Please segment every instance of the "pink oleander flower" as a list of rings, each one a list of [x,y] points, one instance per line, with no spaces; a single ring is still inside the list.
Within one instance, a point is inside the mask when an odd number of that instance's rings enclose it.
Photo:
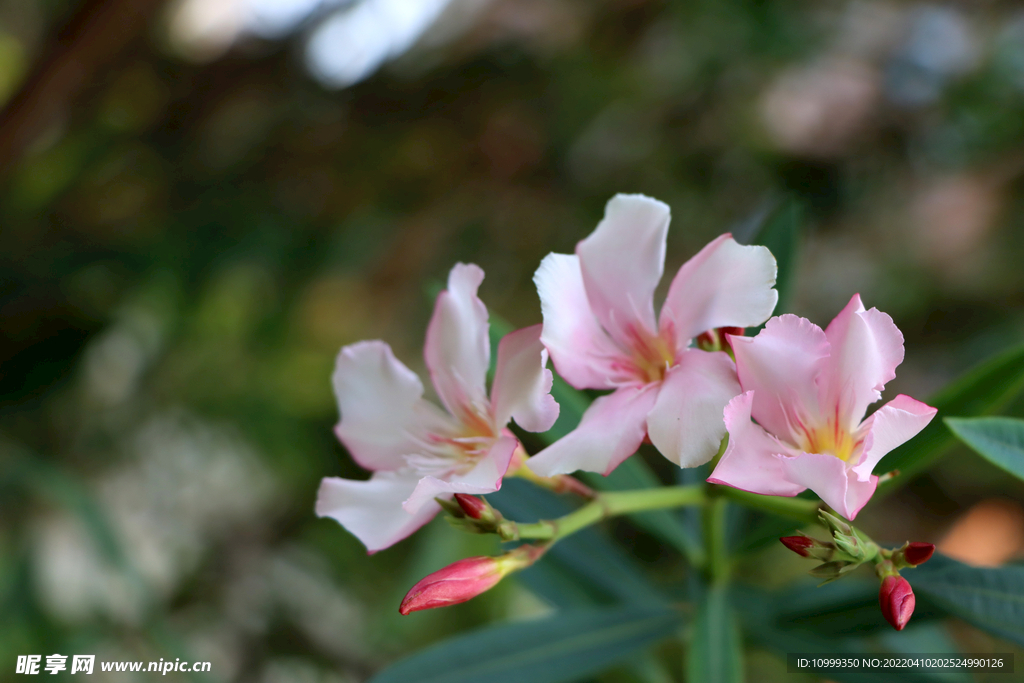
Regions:
[[[852,520],[873,494],[879,478],[871,472],[883,456],[921,431],[935,415],[936,409],[901,394],[864,419],[868,406],[881,398],[881,391],[892,378],[904,355],[903,336],[888,315],[875,309],[865,310],[857,294],[824,331],[805,319],[790,315],[773,318],[756,337],[732,337],[739,382],[744,393],[731,400],[723,412],[730,439],[726,450],[708,481],[762,494],[793,496],[809,488],[845,518]]]
[[[506,427],[512,417],[523,430],[547,431],[558,416],[558,405],[550,395],[552,375],[546,368],[547,354],[540,342],[540,325],[512,332],[499,342],[495,376],[489,397],[485,382],[490,356],[487,309],[475,294],[485,274],[475,265],[456,264],[449,275],[448,288],[439,295],[426,335],[425,360],[434,385],[447,413],[424,399],[420,378],[395,358],[388,344],[380,341],[365,341],[341,348],[332,380],[342,417],[335,432],[357,463],[374,473],[368,482],[326,477],[321,484],[316,505],[317,515],[334,518],[363,542],[371,553],[386,548],[411,534],[432,518],[440,508],[435,497],[450,498],[456,493],[485,494],[498,490],[519,442]]]
[[[886,575],[881,582],[879,596],[880,608],[885,619],[897,631],[903,630],[909,621],[916,605],[916,598],[908,581],[899,575]]]
[[[560,376],[577,389],[610,389],[614,392],[594,400],[575,430],[527,461],[530,468],[542,477],[582,470],[609,473],[637,449],[647,435],[663,456],[685,468],[702,464],[714,455],[725,432],[721,411],[730,399],[740,393],[733,363],[724,351],[708,352],[691,347],[692,339],[718,328],[757,326],[770,316],[777,301],[775,260],[765,247],[738,245],[729,234],[715,239],[681,267],[673,280],[659,317],[655,318],[654,291],[662,277],[670,212],[665,204],[641,195],[616,195],[606,206],[605,216],[594,232],[577,245],[575,255],[548,254],[534,275],[543,311],[543,341]]]

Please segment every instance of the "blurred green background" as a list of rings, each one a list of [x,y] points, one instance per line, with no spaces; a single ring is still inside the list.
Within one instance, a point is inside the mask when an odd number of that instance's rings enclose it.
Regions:
[[[791,310],[824,326],[855,293],[893,317],[906,336],[907,358],[887,392],[926,398],[959,373],[1024,336],[1024,13],[1014,2],[526,0],[0,0],[0,342],[0,679],[9,680],[18,654],[96,654],[100,660],[211,660],[210,681],[360,682],[396,657],[476,625],[540,613],[549,607],[513,580],[467,605],[399,618],[397,604],[415,580],[457,558],[495,550],[487,539],[463,536],[437,521],[408,540],[371,558],[340,526],[311,512],[321,476],[363,476],[331,433],[338,416],[328,380],[339,346],[366,338],[385,339],[419,373],[431,297],[455,261],[476,262],[488,273],[480,294],[492,312],[520,326],[541,322],[532,273],[546,252],[569,252],[595,225],[615,192],[644,192],[672,207],[667,274],[724,230],[743,240],[772,209],[792,199],[805,209]],[[1023,487],[962,448],[857,520],[877,538],[939,542],[952,555],[999,564],[1024,551]],[[678,558],[624,523],[613,531],[668,580],[682,580]],[[752,559],[759,579],[779,586],[808,568],[773,547]],[[754,649],[747,658],[749,680],[799,680],[772,656]],[[1006,645],[956,623],[948,633],[965,652],[1007,651]],[[670,666],[645,681],[682,680]],[[601,680],[635,680],[639,673],[613,672]]]

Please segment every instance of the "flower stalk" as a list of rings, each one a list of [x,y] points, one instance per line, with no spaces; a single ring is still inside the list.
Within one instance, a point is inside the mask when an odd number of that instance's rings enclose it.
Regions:
[[[544,520],[534,523],[518,523],[508,520],[498,526],[497,533],[506,541],[529,539],[554,543],[586,527],[608,518],[637,512],[702,504],[706,498],[703,486],[693,485],[623,491],[595,493],[593,500],[575,511],[555,520]]]

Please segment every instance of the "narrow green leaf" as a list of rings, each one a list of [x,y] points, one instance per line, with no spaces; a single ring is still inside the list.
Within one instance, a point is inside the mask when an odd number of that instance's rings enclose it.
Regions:
[[[1020,479],[1024,480],[1024,420],[1006,417],[962,418],[949,417],[945,419],[945,423],[956,436],[988,461]]]
[[[726,586],[713,586],[707,590],[696,616],[687,662],[688,680],[706,683],[741,683],[743,679],[743,653],[739,627],[731,606]]]
[[[748,588],[734,589],[734,603],[742,618],[746,631],[752,639],[785,660],[788,653],[818,654],[829,657],[862,655],[868,653],[877,656],[885,654],[873,640],[849,636],[866,632],[861,618],[866,606],[874,610],[874,621],[884,623],[878,611],[876,583],[847,580],[818,589],[807,583],[779,593],[767,593],[761,590]],[[894,669],[873,669],[869,671],[845,670],[829,670],[828,679],[843,683],[935,683],[934,675]],[[813,616],[813,623],[805,620]],[[821,625],[829,627],[822,631]]]
[[[1004,405],[1024,388],[1024,344],[1004,352],[984,362],[956,380],[926,402],[939,410],[939,417],[953,416],[972,417],[994,412]],[[908,482],[918,473],[930,466],[955,443],[955,439],[940,419],[934,419],[922,432],[884,457],[877,468],[877,474],[899,469],[901,475],[880,484],[874,497],[886,494]]]
[[[555,683],[577,681],[583,677],[606,669],[634,653],[675,633],[681,624],[681,615],[671,608],[632,605],[565,611],[545,619],[490,628],[453,639],[425,650],[395,664],[372,679],[371,683],[478,683],[483,680],[492,683]]]
[[[0,470],[0,480],[24,487],[37,495],[41,495],[61,505],[77,517],[87,531],[103,559],[113,567],[136,579],[135,570],[128,561],[115,531],[101,506],[92,493],[81,482],[47,460],[0,435],[0,453],[3,457],[3,466]]]
[[[919,599],[924,597],[941,609],[965,620],[980,628],[1019,645],[1024,645],[1024,566],[1011,565],[995,568],[972,567],[937,554],[928,562],[906,575]]]
[[[779,294],[779,302],[775,311],[776,315],[790,311],[797,278],[797,266],[799,258],[801,231],[804,218],[804,211],[802,205],[794,199],[786,199],[769,213],[761,227],[750,240],[749,244],[765,246],[771,251],[778,265],[776,288]]]
[[[629,519],[645,530],[669,544],[694,561],[699,563],[703,556],[703,551],[697,538],[685,524],[683,519],[674,511],[668,510],[655,511],[631,514]],[[638,454],[628,458],[606,477],[598,473],[584,472],[580,473],[581,478],[594,489],[610,491],[661,487],[661,482],[642,458]]]

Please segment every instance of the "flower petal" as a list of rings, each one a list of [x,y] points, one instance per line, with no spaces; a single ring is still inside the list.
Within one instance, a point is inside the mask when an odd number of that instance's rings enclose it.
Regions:
[[[670,217],[669,207],[661,202],[642,195],[618,194],[607,203],[604,217],[593,233],[577,245],[576,252],[579,257],[587,295],[596,316],[606,330],[621,344],[627,344],[635,335],[629,328],[639,325],[651,335],[657,332],[652,296],[663,273],[667,233]]]
[[[318,494],[316,505],[316,514],[321,517],[331,517],[340,523],[363,543],[371,554],[388,547],[410,535],[429,521],[441,507],[431,499],[412,515],[402,508],[402,502],[411,494],[419,479],[413,472],[377,472],[369,481],[357,481],[333,477],[323,479]]]
[[[625,355],[600,326],[592,310],[584,287],[579,256],[552,253],[544,258],[534,276],[541,303],[543,318],[542,342],[549,352],[553,363],[558,372],[569,384],[578,389],[600,389],[613,388],[614,362]]]
[[[454,416],[461,417],[468,411],[478,413],[487,405],[486,376],[490,357],[488,313],[484,304],[477,296],[477,290],[484,277],[484,272],[477,265],[457,263],[450,272],[447,289],[441,292],[436,301],[434,311],[426,333],[425,360],[435,387],[443,403]]]
[[[491,398],[496,424],[503,428],[513,416],[518,425],[527,431],[542,432],[551,428],[559,414],[559,405],[550,394],[553,378],[551,371],[546,368],[548,353],[540,341],[542,325],[536,325],[506,334],[498,344],[497,360]]]
[[[759,325],[769,318],[777,303],[778,293],[773,289],[776,279],[777,267],[775,259],[765,246],[741,246],[728,233],[712,241],[681,267],[672,282],[660,316],[660,327],[673,326],[677,337],[682,344],[706,331],[721,327],[749,327]]]
[[[821,329],[806,319],[788,314],[770,319],[762,331],[754,338],[730,336],[735,356],[740,385],[744,391],[754,390],[752,417],[769,432],[794,444],[801,443],[795,434],[801,424],[818,423],[820,414],[815,380],[828,362],[829,344]]]
[[[845,462],[831,454],[817,453],[804,453],[794,457],[779,457],[786,477],[792,482],[811,489],[826,503],[849,520],[853,519],[872,496],[877,485],[878,477],[872,476],[862,482],[852,470],[848,470]]]
[[[396,470],[406,465],[403,456],[417,450],[414,437],[422,433],[425,424],[438,418],[436,408],[422,399],[423,387],[418,377],[395,357],[390,347],[382,341],[365,341],[343,347],[338,356],[332,380],[342,419],[334,431],[360,466],[370,470]]]
[[[717,452],[726,429],[722,417],[725,406],[741,392],[734,365],[725,352],[710,353],[692,349],[681,354],[679,364],[670,370],[663,381],[656,403],[647,417],[648,433],[652,442],[664,456],[682,467],[694,467],[709,461]]]
[[[408,513],[416,513],[425,505],[431,504],[434,498],[440,496],[449,497],[455,493],[480,494],[492,493],[500,489],[502,479],[508,468],[515,449],[519,442],[514,436],[504,435],[494,441],[487,453],[483,454],[472,469],[464,474],[455,474],[442,478],[427,476],[422,478],[402,505]]]
[[[862,428],[865,432],[864,454],[860,462],[853,469],[861,479],[866,479],[884,455],[916,435],[927,426],[938,410],[908,396],[901,394],[874,412],[864,423]]]
[[[788,449],[751,420],[751,409],[755,399],[754,392],[749,391],[732,399],[724,409],[724,422],[729,434],[729,442],[725,452],[707,481],[714,484],[718,484],[765,495],[794,496],[807,488],[790,481],[785,477],[778,454],[788,454]]]
[[[601,472],[607,475],[639,448],[646,432],[646,418],[658,397],[655,385],[622,387],[611,394],[597,398],[585,412],[577,428],[542,451],[527,460],[527,466],[534,472],[542,476],[552,476],[581,470]]]
[[[839,406],[839,414],[844,426],[851,432],[858,426],[870,404],[880,399],[883,386],[895,377],[895,369],[902,362],[904,355],[903,336],[889,315],[875,309],[865,310],[859,295],[854,295],[848,304],[827,327],[825,334],[831,346],[831,357],[823,376],[827,380],[821,385],[823,405]]]

